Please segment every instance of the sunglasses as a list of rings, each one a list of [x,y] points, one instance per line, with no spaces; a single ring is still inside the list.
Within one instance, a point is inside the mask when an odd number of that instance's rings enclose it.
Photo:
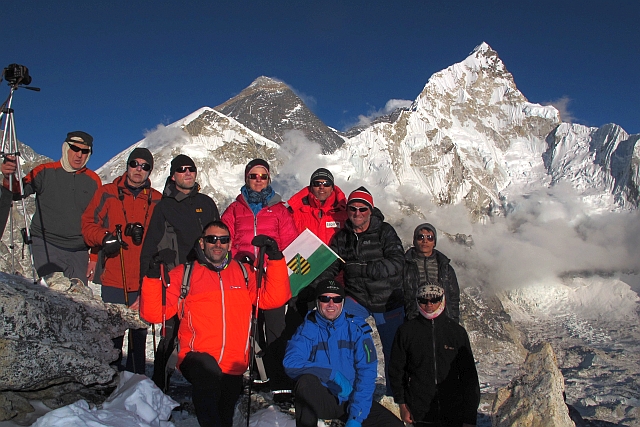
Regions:
[[[222,244],[228,244],[230,241],[230,236],[220,236],[210,235],[206,235],[202,237],[203,241],[209,244],[214,244],[219,241]]]
[[[144,171],[150,171],[151,169],[151,165],[148,163],[138,163],[137,161],[133,160],[128,163],[128,165],[129,167],[135,169],[139,166]]]
[[[431,242],[435,240],[435,236],[431,235],[418,234],[416,237],[417,240],[421,241],[426,239],[426,240]]]
[[[81,152],[84,155],[91,153],[91,149],[89,148],[81,148],[75,145],[69,144],[69,148],[73,151],[77,153],[77,152]]]
[[[176,170],[177,173],[186,173],[187,171],[190,172],[195,173],[197,169],[193,166],[180,166],[182,167],[178,167]]]
[[[318,297],[318,301],[322,302],[323,303],[329,303],[329,301],[332,301],[337,304],[342,303],[344,298],[341,296],[332,296],[334,297],[322,295]]]
[[[258,178],[261,180],[267,180],[269,177],[269,175],[265,173],[261,174],[251,173],[248,175],[250,180],[257,180]]]
[[[328,188],[326,187],[331,187],[332,185],[331,183],[327,181],[323,182],[317,181],[313,181],[312,184],[312,186],[316,188],[321,187]]]
[[[434,304],[436,304],[442,301],[443,297],[444,296],[439,296],[441,297],[429,298],[417,298],[418,303],[422,304],[426,304],[425,305],[429,303]]]
[[[351,212],[359,212],[363,213],[369,210],[369,208],[367,207],[362,207],[348,206],[348,210]]]

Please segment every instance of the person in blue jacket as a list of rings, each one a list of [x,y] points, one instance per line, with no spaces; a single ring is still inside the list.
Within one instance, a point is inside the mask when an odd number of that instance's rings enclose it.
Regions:
[[[371,329],[364,319],[343,312],[345,293],[343,288],[333,280],[326,280],[319,283],[316,288],[316,309],[307,314],[303,323],[288,343],[283,364],[286,372],[296,383],[294,390],[296,427],[316,427],[318,419],[339,419],[346,422],[345,427],[400,427],[404,424],[392,413],[377,402],[373,401],[377,371],[377,360],[376,351],[371,335]]]

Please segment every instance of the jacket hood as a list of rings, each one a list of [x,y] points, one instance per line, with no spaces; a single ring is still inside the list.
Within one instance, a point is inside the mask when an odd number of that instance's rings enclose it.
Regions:
[[[308,186],[302,189],[288,200],[287,203],[292,209],[299,209],[305,206],[310,206],[314,208],[324,207],[325,208],[332,208],[336,209],[342,207],[346,207],[346,197],[343,191],[336,185],[334,185],[334,190],[322,206],[318,204],[314,206],[314,201],[315,197]]]

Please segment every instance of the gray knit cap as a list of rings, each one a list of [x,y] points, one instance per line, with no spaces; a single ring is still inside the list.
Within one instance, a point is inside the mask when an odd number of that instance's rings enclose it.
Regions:
[[[413,239],[414,247],[416,244],[417,236],[419,235],[421,230],[425,229],[430,231],[433,233],[434,237],[434,248],[437,243],[437,234],[436,229],[432,224],[428,223],[423,223],[416,227],[413,234]]]

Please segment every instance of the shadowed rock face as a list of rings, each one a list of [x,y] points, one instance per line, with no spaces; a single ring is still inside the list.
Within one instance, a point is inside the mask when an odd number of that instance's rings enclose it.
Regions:
[[[332,153],[343,144],[343,139],[321,121],[287,85],[277,80],[266,77],[260,77],[235,97],[216,107],[216,110],[234,119],[255,132],[279,144],[283,143],[285,131],[299,130],[311,141],[318,143],[324,153]]]
[[[563,397],[564,389],[564,379],[558,367],[556,357],[550,344],[546,343],[528,355],[523,367],[523,374],[517,377],[506,387],[499,390],[493,405],[493,426],[497,427],[506,426],[526,426],[571,427],[575,425],[569,416],[569,411]]]
[[[13,418],[26,408],[28,413],[30,407],[26,399],[37,399],[60,406],[80,397],[94,401],[104,395],[104,389],[109,388],[116,372],[109,364],[117,359],[118,354],[113,345],[112,338],[123,335],[126,329],[146,327],[138,318],[137,313],[129,310],[120,305],[106,304],[93,297],[92,290],[78,282],[71,281],[58,273],[48,280],[49,287],[16,276],[0,273],[0,310],[4,334],[0,340],[0,420]],[[71,392],[75,397],[65,398]]]

